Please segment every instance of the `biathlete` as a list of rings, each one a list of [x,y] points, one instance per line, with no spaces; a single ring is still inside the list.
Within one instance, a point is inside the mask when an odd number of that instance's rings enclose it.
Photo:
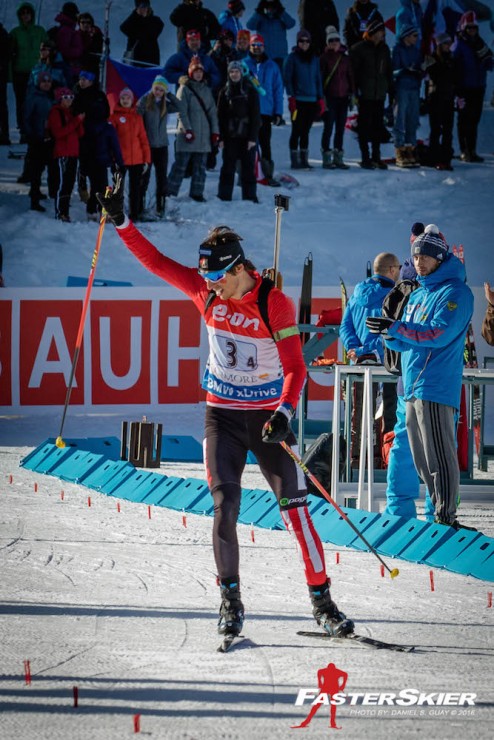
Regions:
[[[238,635],[243,625],[244,607],[241,599],[239,569],[239,548],[236,527],[241,498],[241,478],[249,449],[255,454],[261,470],[277,499],[286,529],[295,535],[303,562],[315,619],[329,634],[342,636],[353,631],[355,625],[341,613],[331,598],[322,544],[308,512],[306,484],[301,471],[278,443],[285,440],[293,447],[297,443],[289,424],[307,377],[293,303],[282,291],[266,283],[244,254],[240,236],[226,226],[215,227],[200,246],[198,268],[187,267],[167,257],[145,238],[124,213],[122,182],[117,178],[114,191],[108,198],[100,194],[98,198],[125,245],[147,269],[184,293],[193,301],[206,323],[209,341],[209,356],[202,383],[206,392],[205,437],[204,453],[208,484],[214,501],[213,546],[221,593],[218,628],[219,634]],[[262,298],[267,286],[269,292]]]

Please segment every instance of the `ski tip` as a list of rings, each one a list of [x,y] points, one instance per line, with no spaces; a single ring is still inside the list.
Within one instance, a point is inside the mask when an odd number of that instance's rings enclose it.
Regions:
[[[396,578],[399,574],[399,569],[397,568],[395,568],[390,571],[390,576],[392,579]]]
[[[65,442],[64,441],[60,435],[56,440],[55,443],[58,448],[65,448],[66,446]]]

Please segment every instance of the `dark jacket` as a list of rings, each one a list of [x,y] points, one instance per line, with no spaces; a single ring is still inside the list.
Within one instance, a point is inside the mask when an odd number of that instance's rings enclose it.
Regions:
[[[372,2],[362,3],[356,0],[352,6],[348,9],[345,21],[343,34],[348,48],[361,41],[368,22],[379,20],[383,22],[383,18],[376,4]]]
[[[184,0],[181,4],[177,5],[171,13],[169,17],[171,23],[177,27],[177,38],[179,42],[185,39],[187,30],[196,30],[200,32],[202,45],[208,52],[210,48],[210,41],[218,38],[221,27],[215,14],[203,6],[202,2],[196,4],[192,4]]]
[[[339,31],[340,25],[336,8],[333,0],[300,0],[298,11],[300,23],[300,28],[310,32],[312,39],[312,46],[317,55],[321,54],[325,47],[326,43],[326,27],[330,25],[334,26]]]
[[[289,54],[285,62],[283,76],[286,89],[287,95],[301,101],[314,102],[322,98],[323,94],[319,61],[318,57],[310,51],[309,52],[301,51],[298,47],[294,47],[293,51]]]
[[[257,141],[261,120],[258,93],[247,79],[243,78],[237,83],[233,83],[230,79],[220,92],[218,100],[218,116],[220,135],[222,141],[229,138],[244,139],[251,141]]]
[[[84,51],[83,41],[81,32],[77,27],[77,21],[61,12],[55,19],[59,26],[56,32],[56,43],[57,49],[70,67],[76,78],[78,72],[82,69],[81,62]]]
[[[81,62],[82,66],[82,69],[92,71],[98,77],[100,62],[100,56],[103,51],[103,34],[100,28],[94,25],[90,31],[81,31],[81,34],[83,42],[83,49],[84,49]]]
[[[81,113],[85,113],[86,117],[84,122],[85,130],[88,131],[95,125],[107,120],[110,114],[110,107],[105,93],[101,90],[96,82],[91,86],[83,89],[77,84],[74,89],[75,97],[72,107],[75,114]]]
[[[345,46],[341,45],[339,51],[333,51],[327,47],[319,59],[320,65],[322,82],[325,99],[348,97],[353,94],[355,88],[351,63]]]
[[[364,100],[384,101],[387,94],[392,94],[392,69],[390,49],[384,41],[375,46],[371,41],[363,40],[354,45],[349,51],[355,82],[357,94]]]
[[[458,37],[456,47],[453,53],[458,65],[460,94],[465,91],[471,89],[486,88],[486,81],[487,71],[492,71],[493,67],[493,53],[477,33],[472,39],[463,33]]]
[[[152,65],[159,66],[160,62],[160,52],[158,43],[158,39],[164,27],[163,21],[157,16],[152,13],[146,16],[141,16],[134,10],[121,25],[120,29],[123,34],[128,37],[126,51],[133,51],[133,61],[142,62]]]
[[[100,165],[108,167],[112,167],[116,166],[122,169],[124,165],[120,146],[116,130],[108,121],[104,121],[96,126],[93,131],[93,135],[89,141],[85,136],[81,142],[81,160],[84,154],[86,162],[95,162]]]
[[[455,98],[458,79],[457,69],[457,65],[451,52],[448,52],[440,54],[436,49],[431,59],[432,63],[427,68],[427,73],[429,77],[429,81],[427,87],[427,93],[430,100],[438,103],[443,102],[450,101]]]

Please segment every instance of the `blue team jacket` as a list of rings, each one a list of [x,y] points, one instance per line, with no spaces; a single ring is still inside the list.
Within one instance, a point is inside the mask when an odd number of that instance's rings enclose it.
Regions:
[[[382,316],[382,302],[395,283],[390,279],[376,274],[371,277],[357,284],[345,310],[340,327],[339,335],[343,345],[347,351],[353,349],[359,357],[364,354],[377,353],[382,363],[384,358],[384,353],[381,335],[371,334],[366,326],[365,321],[368,316]]]
[[[463,356],[466,332],[473,313],[473,294],[465,282],[465,268],[457,257],[451,254],[432,274],[417,278],[420,286],[410,296],[403,319],[392,324],[388,332],[393,341],[387,340],[392,348],[402,352],[402,374],[406,401],[414,397],[424,400],[433,401],[459,409],[463,367]]]

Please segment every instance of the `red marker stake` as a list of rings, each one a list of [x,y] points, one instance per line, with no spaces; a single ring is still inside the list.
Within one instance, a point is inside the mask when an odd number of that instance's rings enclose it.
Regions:
[[[151,519],[151,507],[152,506],[148,505],[148,518]],[[139,716],[141,715],[137,715],[135,716]]]
[[[183,509],[182,518],[182,524],[186,529],[187,525],[187,518],[184,510]]]
[[[13,476],[11,473],[9,476],[9,483],[12,484],[13,482]]]
[[[430,586],[431,592],[434,592],[435,590],[434,577],[433,571],[431,570],[429,571],[430,579]]]
[[[133,718],[134,720],[134,733],[140,733],[140,721],[141,715],[139,714],[135,714]]]
[[[251,525],[251,540],[254,544],[255,542],[255,534],[252,522]]]
[[[120,513],[121,511],[121,509],[120,502],[117,502],[117,512]]]
[[[27,685],[31,685],[31,674],[30,661],[28,660],[24,660],[25,683]]]
[[[339,552],[336,552],[335,557],[336,564],[339,564],[340,562],[340,556]]]
[[[492,592],[488,592],[487,595],[487,604],[488,608],[492,608],[492,602],[493,596]]]
[[[60,497],[63,502],[64,500],[64,490],[61,490]]]
[[[91,507],[91,498],[89,495],[87,499],[88,507]]]
[[[34,486],[34,492],[38,492],[38,485],[35,481]]]
[[[76,708],[78,707],[78,688],[79,687],[75,686],[73,688],[73,707]]]
[[[385,577],[385,570],[383,565],[381,565],[380,568],[381,577]]]

